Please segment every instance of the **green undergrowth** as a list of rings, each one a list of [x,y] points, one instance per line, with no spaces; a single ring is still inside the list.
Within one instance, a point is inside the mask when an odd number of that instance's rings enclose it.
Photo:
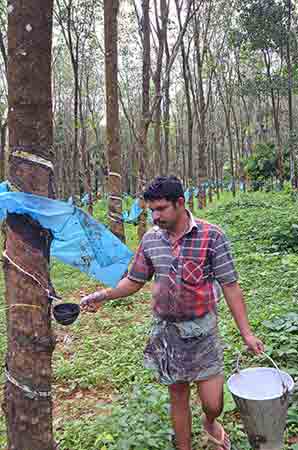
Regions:
[[[129,299],[113,301],[106,305],[95,315],[89,314],[81,315],[74,325],[67,327],[55,325],[58,341],[53,360],[54,378],[53,388],[55,409],[54,422],[56,437],[62,450],[173,450],[167,389],[157,384],[151,373],[143,368],[142,354],[150,327],[150,285],[142,291]],[[265,342],[267,352],[280,366],[294,377],[298,378],[298,234],[297,205],[287,193],[250,193],[238,195],[234,201],[228,194],[223,200],[195,214],[223,227],[230,238],[241,283],[247,300],[250,321],[254,330]],[[225,304],[221,301],[219,308],[221,334],[225,349],[225,364],[226,378],[232,373],[239,350],[243,352],[242,366],[246,367],[257,365],[269,365],[268,361],[247,354]],[[77,271],[54,260],[51,270],[53,282],[58,293],[68,301],[78,301],[81,296],[94,290],[98,284]],[[246,450],[249,446],[231,396],[226,388],[223,422],[230,434],[236,448]],[[292,399],[288,422],[285,448],[297,449],[294,438],[298,433],[298,407],[295,393]],[[200,449],[200,408],[193,389],[192,397],[194,449]],[[5,352],[5,313],[0,311],[0,358],[3,363]],[[128,245],[134,250],[137,245],[136,228],[130,224],[126,229]],[[103,201],[95,206],[95,216],[102,221],[106,220]],[[5,448],[4,419],[0,418],[0,448]],[[0,291],[3,297],[3,280],[0,279]]]

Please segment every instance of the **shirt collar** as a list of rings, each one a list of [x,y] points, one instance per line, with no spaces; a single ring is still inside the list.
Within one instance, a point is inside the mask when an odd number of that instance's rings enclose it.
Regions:
[[[198,224],[196,223],[195,219],[190,210],[186,209],[186,211],[189,217],[189,227],[185,234],[189,233],[190,232],[195,228],[197,229],[198,228]]]

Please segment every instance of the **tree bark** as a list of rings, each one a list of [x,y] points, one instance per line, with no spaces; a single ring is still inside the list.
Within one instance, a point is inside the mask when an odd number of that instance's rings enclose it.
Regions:
[[[277,176],[281,184],[283,184],[284,175],[283,158],[282,140],[281,138],[279,116],[279,102],[276,98],[273,86],[273,82],[271,72],[271,61],[269,52],[263,51],[263,55],[266,68],[267,76],[270,83],[270,92],[272,108],[273,116],[273,120],[275,129],[277,145]]]
[[[289,138],[290,167],[290,178],[293,189],[298,187],[298,183],[295,165],[294,136],[293,108],[293,100],[292,89],[293,77],[292,70],[291,47],[291,37],[292,15],[292,0],[288,0],[288,17],[287,32],[288,30],[287,39],[287,60],[288,82],[288,116]]]
[[[109,170],[108,183],[109,200],[108,205],[108,211],[111,231],[124,242],[125,240],[125,232],[122,220],[122,194],[121,171],[121,155],[120,134],[119,111],[118,88],[118,27],[117,18],[119,7],[119,0],[104,0],[104,18],[105,40],[105,64],[106,86],[106,110],[107,124],[106,128],[107,148]]]
[[[168,14],[169,9],[167,0],[160,0],[159,4],[160,6],[160,11],[158,11],[157,0],[154,0],[154,5],[156,20],[156,28],[158,40],[158,47],[156,69],[153,78],[155,89],[155,97],[160,99],[156,107],[154,117],[154,139],[155,169],[155,174],[162,174],[163,170],[163,161],[161,141],[161,100],[162,96],[161,87],[161,80],[163,59],[167,34]]]
[[[10,5],[14,7],[8,18],[8,93],[9,111],[8,115],[10,158],[10,182],[21,191],[54,198],[53,178],[52,149],[53,142],[52,129],[51,69],[52,23],[53,0],[25,0],[21,2],[11,0]],[[54,347],[54,340],[51,329],[49,296],[34,280],[17,269],[5,258],[4,269],[6,289],[8,346],[6,357],[7,378],[5,387],[4,406],[7,428],[9,450],[54,450],[52,423],[51,375],[51,358]],[[6,224],[6,235],[5,250],[10,259],[41,281],[46,289],[50,289],[49,270],[49,255],[50,237],[48,232],[25,216],[9,214]],[[13,380],[37,392],[35,399],[15,384]]]
[[[7,126],[7,122],[5,119],[4,123],[1,123],[0,128],[1,143],[0,144],[0,180],[1,182],[5,180],[5,175],[6,171],[5,162],[6,161],[5,154],[6,142]]]
[[[143,14],[143,57],[142,80],[142,115],[138,132],[138,138],[136,146],[137,150],[139,171],[138,176],[138,189],[141,207],[145,209],[140,216],[138,230],[138,238],[141,240],[146,231],[147,226],[146,221],[147,216],[145,208],[145,203],[142,197],[142,193],[145,187],[146,181],[146,163],[148,155],[147,148],[147,139],[148,129],[151,121],[150,114],[150,72],[151,62],[150,51],[151,47],[150,30],[150,0],[143,0],[142,4]]]
[[[166,84],[164,100],[164,139],[164,157],[163,166],[161,171],[162,175],[168,175],[169,170],[170,154],[169,144],[170,138],[170,72],[168,72],[168,78]],[[170,61],[170,57],[168,44],[167,33],[165,40],[166,62],[166,67],[168,67]]]

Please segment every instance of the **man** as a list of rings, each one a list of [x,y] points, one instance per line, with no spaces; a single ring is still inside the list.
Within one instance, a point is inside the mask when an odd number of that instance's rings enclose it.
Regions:
[[[249,349],[256,353],[263,352],[263,343],[253,335],[249,325],[243,295],[237,281],[237,276],[227,240],[220,228],[204,221],[195,219],[190,212],[186,209],[182,184],[176,177],[157,177],[144,193],[144,198],[152,212],[154,227],[145,234],[135,256],[132,266],[126,278],[122,279],[116,288],[102,290],[83,299],[81,305],[84,310],[94,311],[105,301],[129,296],[137,292],[154,276],[152,294],[152,308],[154,323],[144,354],[145,366],[155,371],[161,383],[168,385],[171,405],[171,414],[178,450],[191,450],[191,413],[189,403],[190,383],[196,383],[203,411],[203,429],[208,440],[218,450],[226,450],[230,448],[230,441],[222,426],[216,420],[223,410],[223,354],[217,330],[217,319],[216,306],[219,296],[219,284],[244,341]]]

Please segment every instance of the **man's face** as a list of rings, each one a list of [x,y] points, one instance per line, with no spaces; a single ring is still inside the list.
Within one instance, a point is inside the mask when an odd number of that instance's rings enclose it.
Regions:
[[[154,225],[158,225],[160,228],[165,229],[170,231],[175,228],[176,224],[183,213],[185,208],[184,207],[184,199],[181,197],[174,203],[165,199],[156,200],[148,202],[148,207],[151,208]]]

